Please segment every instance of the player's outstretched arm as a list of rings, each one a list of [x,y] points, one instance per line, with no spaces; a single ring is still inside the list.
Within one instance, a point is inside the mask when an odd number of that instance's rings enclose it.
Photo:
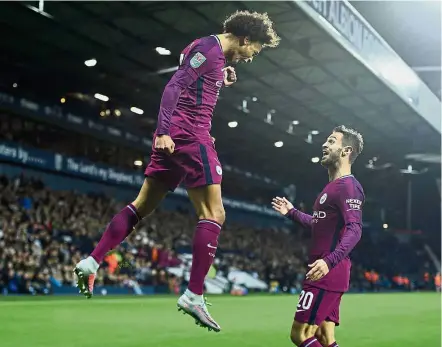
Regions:
[[[293,204],[284,197],[283,198],[279,197],[275,197],[272,201],[272,205],[273,209],[290,219],[300,224],[306,228],[311,228],[312,216],[302,212],[294,208]]]

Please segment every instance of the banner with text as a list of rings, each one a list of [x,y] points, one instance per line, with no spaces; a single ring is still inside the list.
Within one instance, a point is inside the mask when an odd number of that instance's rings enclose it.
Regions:
[[[114,168],[105,165],[93,163],[85,159],[78,158],[24,146],[13,142],[2,141],[0,144],[0,161],[12,162],[32,167],[71,175],[104,183],[131,186],[137,188],[141,187],[144,181],[144,175]],[[223,203],[228,207],[240,209],[251,212],[255,212],[273,216],[279,216],[279,214],[271,209],[257,205],[227,198],[223,198]],[[184,196],[188,195],[186,190],[182,188],[177,188],[173,194]]]
[[[69,130],[74,131],[112,142],[118,142],[130,147],[136,146],[139,149],[150,151],[152,144],[152,140],[133,130],[121,129],[121,125],[116,126],[105,119],[96,120],[88,119],[66,111],[66,109],[55,105],[42,105],[34,101],[27,98],[11,96],[13,95],[0,92],[0,106],[7,109],[17,111],[20,116],[24,114],[40,121],[52,123]],[[240,169],[227,164],[223,162],[223,171],[230,172],[269,184],[278,185],[276,181],[258,174]]]

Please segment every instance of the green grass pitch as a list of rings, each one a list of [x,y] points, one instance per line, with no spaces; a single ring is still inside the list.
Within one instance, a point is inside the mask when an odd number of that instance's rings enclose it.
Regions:
[[[213,305],[210,310],[223,329],[221,333],[209,332],[195,325],[192,319],[177,312],[175,297],[95,297],[90,300],[80,297],[54,297],[46,298],[14,297],[0,298],[0,347],[149,347],[267,347],[292,346],[288,336],[297,300],[297,296],[262,296],[243,297],[215,296],[208,297]],[[408,294],[348,294],[343,297],[341,316],[341,326],[337,328],[337,339],[340,346],[357,347],[388,347],[419,346],[434,347],[441,346],[440,328],[441,295],[434,293],[412,293]]]

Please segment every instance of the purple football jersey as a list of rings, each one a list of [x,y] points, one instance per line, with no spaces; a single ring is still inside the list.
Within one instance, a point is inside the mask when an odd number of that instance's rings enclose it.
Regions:
[[[343,292],[347,291],[349,287],[351,263],[349,254],[361,238],[362,228],[362,208],[365,199],[363,188],[352,174],[329,182],[315,202],[312,217],[295,209],[290,211],[288,217],[306,226],[311,227],[312,235],[312,241],[309,253],[309,264],[319,259],[324,259],[329,266],[330,272],[320,280],[316,281],[305,280],[303,283],[330,291]]]
[[[169,134],[170,125],[173,124],[187,130],[201,138],[206,138],[211,141],[210,135],[211,123],[214,109],[217,102],[220,90],[223,85],[224,77],[223,69],[226,62],[225,57],[219,39],[215,36],[210,36],[195,40],[182,51],[180,58],[180,65],[178,70],[171,79],[165,88],[161,102],[158,120],[157,131],[157,135]]]

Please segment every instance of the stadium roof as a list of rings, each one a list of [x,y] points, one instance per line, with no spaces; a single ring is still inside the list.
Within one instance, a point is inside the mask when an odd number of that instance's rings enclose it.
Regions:
[[[363,168],[370,158],[378,156],[380,164],[391,163],[401,169],[406,164],[405,155],[412,153],[440,154],[440,135],[416,113],[317,26],[292,2],[44,2],[45,16],[29,8],[37,2],[0,3],[0,28],[2,39],[0,54],[2,82],[9,86],[19,78],[22,88],[32,89],[56,100],[70,93],[93,96],[97,92],[108,96],[113,104],[124,112],[120,123],[143,129],[150,134],[154,128],[161,94],[176,65],[180,51],[195,38],[221,32],[220,22],[229,14],[238,9],[248,9],[268,12],[282,38],[281,46],[277,49],[265,50],[252,64],[237,66],[239,81],[234,87],[223,90],[213,123],[213,134],[217,139],[217,148],[222,159],[231,165],[252,171],[258,169],[267,176],[285,181],[309,182],[322,170],[306,170],[311,158],[321,154],[320,146],[333,127],[342,124],[354,127],[363,133],[367,145],[359,166]],[[414,41],[416,46],[402,45],[401,34],[390,35],[395,49],[405,55],[429,43]],[[374,13],[375,5],[361,6],[361,12]],[[83,62],[93,58],[97,60],[97,65],[88,69]],[[132,105],[144,110],[143,116],[128,111]],[[232,120],[239,123],[235,129],[227,126]],[[280,140],[284,145],[278,148],[273,145]],[[389,32],[379,24],[379,31]],[[415,61],[420,65],[430,63]],[[414,65],[412,56],[408,60]]]
[[[441,34],[442,30],[441,9],[441,5],[440,1],[386,1],[382,2],[364,1],[351,1],[352,4],[377,31],[407,63],[411,67],[418,73],[420,77],[440,99],[441,95]]]

